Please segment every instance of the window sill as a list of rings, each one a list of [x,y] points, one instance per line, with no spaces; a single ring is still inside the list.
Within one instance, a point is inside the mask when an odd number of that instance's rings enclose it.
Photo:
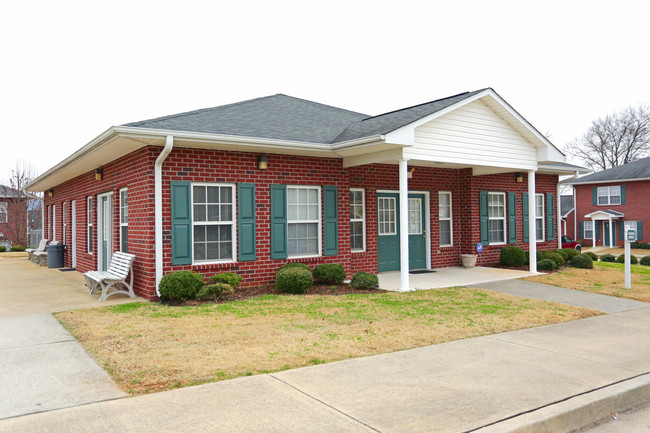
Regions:
[[[446,245],[439,245],[439,248],[450,248],[454,246],[453,244],[450,244]]]
[[[316,261],[320,259],[324,256],[318,255],[309,255],[307,256],[288,256],[286,260],[289,262],[296,261]]]
[[[366,252],[365,248],[364,250],[351,250],[351,253],[356,254],[364,253]]]

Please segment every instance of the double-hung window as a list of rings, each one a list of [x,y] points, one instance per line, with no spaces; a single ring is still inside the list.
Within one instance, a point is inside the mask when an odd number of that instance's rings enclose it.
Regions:
[[[587,239],[592,239],[594,234],[593,229],[593,221],[585,221],[584,224],[584,238]]]
[[[88,196],[87,199],[87,252],[91,254],[93,253],[93,202],[92,197]]]
[[[120,234],[120,251],[128,253],[128,188],[122,188],[119,192],[119,205],[120,213],[119,211]]]
[[[365,251],[365,204],[364,189],[350,189],[350,220],[351,242],[351,251],[356,252]]]
[[[451,192],[438,192],[439,210],[439,242],[440,246],[453,246],[452,227],[452,219]]]
[[[544,194],[535,194],[535,218],[536,236],[536,240],[539,242],[544,241],[545,237],[545,224],[544,201]]]
[[[0,223],[7,223],[8,219],[7,207],[6,203],[0,203]]]
[[[488,216],[489,244],[496,244],[505,243],[506,223],[505,193],[488,192]]]
[[[319,254],[320,248],[320,213],[320,187],[304,186],[287,186],[287,253],[289,257],[294,256],[315,256]]]
[[[235,216],[234,205],[235,201],[234,192],[234,186],[229,184],[192,184],[192,193],[193,257],[195,262],[231,261],[234,257],[235,226],[234,221]]]
[[[598,187],[597,189],[598,205],[617,205],[621,204],[621,186],[610,186],[608,187]]]

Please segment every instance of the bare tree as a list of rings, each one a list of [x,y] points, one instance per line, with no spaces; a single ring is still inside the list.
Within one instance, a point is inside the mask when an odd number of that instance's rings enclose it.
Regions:
[[[629,107],[623,110],[593,121],[591,127],[581,136],[575,139],[567,145],[567,152],[572,155],[583,160],[592,170],[603,170],[625,164],[650,155],[650,111],[647,105],[641,104],[636,107]]]
[[[7,222],[3,226],[2,239],[7,240],[14,245],[29,245],[28,230],[28,214],[31,198],[26,195],[24,191],[25,186],[35,177],[35,170],[30,164],[24,161],[17,161],[14,169],[10,170],[9,176],[7,182],[0,189],[0,196],[3,196],[3,200],[6,204],[7,218]]]

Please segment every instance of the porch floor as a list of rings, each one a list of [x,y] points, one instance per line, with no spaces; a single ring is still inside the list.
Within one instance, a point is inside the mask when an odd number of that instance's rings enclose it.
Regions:
[[[410,290],[421,290],[450,287],[472,285],[494,281],[521,278],[537,274],[524,271],[485,267],[475,267],[466,269],[461,267],[449,267],[445,268],[436,269],[434,273],[409,274]],[[391,271],[378,273],[380,289],[395,291],[399,291],[400,287],[400,271]]]

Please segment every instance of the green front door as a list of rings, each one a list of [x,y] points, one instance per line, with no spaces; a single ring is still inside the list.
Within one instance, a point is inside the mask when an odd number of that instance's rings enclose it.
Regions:
[[[378,193],[378,271],[385,271],[399,270],[400,266],[399,207],[399,193]],[[409,194],[408,218],[409,238],[409,269],[418,269],[426,267],[426,210],[424,194]]]
[[[609,221],[604,221],[603,225],[604,227],[604,246],[610,246],[610,242]],[[616,224],[612,224],[612,230],[613,238],[615,241],[616,237]]]

